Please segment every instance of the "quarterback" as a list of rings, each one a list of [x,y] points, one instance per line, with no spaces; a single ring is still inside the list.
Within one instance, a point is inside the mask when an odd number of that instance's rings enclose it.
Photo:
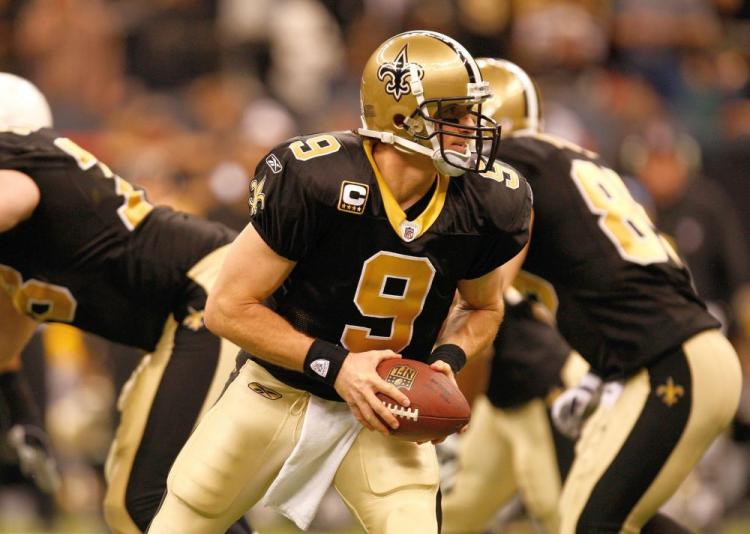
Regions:
[[[533,240],[522,268],[545,281],[558,300],[557,323],[566,341],[588,361],[591,371],[578,386],[560,396],[553,407],[555,422],[570,435],[577,436],[576,457],[563,487],[559,508],[561,534],[586,533],[687,532],[656,511],[673,493],[717,435],[727,427],[739,403],[741,376],[737,355],[692,287],[690,275],[677,253],[653,225],[642,206],[634,201],[618,174],[593,152],[542,132],[539,95],[534,83],[523,70],[505,60],[479,60],[479,65],[493,88],[493,98],[484,109],[513,134],[500,143],[494,156],[522,171],[535,191]],[[597,409],[584,423],[585,408],[598,388],[601,398]]]
[[[64,322],[109,340],[149,351],[124,388],[118,404],[122,418],[106,462],[107,489],[104,506],[105,518],[114,533],[143,533],[156,510],[164,492],[168,469],[201,414],[216,400],[231,370],[237,347],[209,332],[202,323],[203,307],[234,233],[223,226],[149,204],[143,191],[121,178],[90,153],[51,128],[51,115],[43,95],[29,82],[9,74],[0,74],[0,341],[0,364],[4,370],[26,344],[39,322]],[[243,521],[231,527],[231,533],[250,533],[249,526]]]
[[[303,498],[291,502],[309,503],[318,489],[333,483],[352,512],[368,533],[437,533],[441,527],[438,465],[433,444],[399,441],[388,434],[399,422],[375,395],[382,392],[405,406],[405,396],[375,373],[381,359],[403,357],[425,361],[452,378],[468,358],[491,343],[502,316],[503,265],[523,251],[528,239],[532,195],[523,177],[505,165],[502,174],[493,173],[493,164],[477,156],[483,146],[495,147],[499,134],[496,123],[481,113],[482,104],[490,95],[476,63],[460,44],[438,32],[414,31],[395,36],[378,47],[365,66],[361,87],[362,128],[355,132],[326,133],[293,139],[277,147],[258,165],[250,191],[251,222],[232,245],[206,308],[207,327],[243,347],[233,381],[185,445],[169,474],[167,495],[148,532],[219,533],[262,497],[265,503],[288,476]],[[320,447],[308,447],[340,423],[345,427],[341,438],[330,438],[330,453],[314,468],[307,468]],[[460,313],[440,332],[457,289],[461,296]],[[289,506],[293,516],[300,506]]]

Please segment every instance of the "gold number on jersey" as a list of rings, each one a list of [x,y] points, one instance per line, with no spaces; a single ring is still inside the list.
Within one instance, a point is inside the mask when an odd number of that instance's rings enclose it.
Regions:
[[[635,201],[617,173],[610,169],[586,160],[575,159],[572,164],[571,175],[589,209],[599,217],[599,226],[616,247],[622,259],[643,265],[654,263],[665,262],[670,259],[679,264],[680,259],[669,243],[658,233],[643,207]]]
[[[483,175],[482,176],[505,184],[506,187],[513,190],[518,188],[520,184],[520,179],[517,171],[511,167],[499,161],[494,161],[492,170],[480,174]]]
[[[54,140],[54,144],[75,159],[81,169],[85,171],[97,165],[105,178],[114,180],[116,194],[124,197],[124,201],[117,211],[118,215],[125,226],[132,232],[154,207],[145,198],[145,193],[141,190],[137,190],[128,182],[113,173],[107,165],[99,161],[89,152],[82,148],[70,139],[61,137]]]
[[[341,147],[340,143],[334,136],[327,134],[312,137],[304,141],[297,141],[288,145],[297,160],[305,161],[337,152]]]
[[[390,336],[373,336],[369,328],[347,324],[341,338],[343,346],[354,352],[390,349],[396,352],[403,350],[410,343],[413,333],[414,322],[422,311],[435,274],[435,269],[427,258],[409,256],[381,251],[365,261],[355,296],[354,301],[361,314],[368,317],[389,318],[393,319]],[[403,284],[403,291],[401,295],[385,294],[384,290],[389,279],[401,280]]]
[[[33,279],[23,282],[21,274],[10,266],[0,265],[0,289],[4,290],[10,297],[16,309],[38,321],[49,321],[72,322],[75,316],[77,304],[75,299],[67,288]]]

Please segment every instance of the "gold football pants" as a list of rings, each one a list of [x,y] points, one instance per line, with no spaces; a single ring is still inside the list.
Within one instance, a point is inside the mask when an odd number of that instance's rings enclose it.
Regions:
[[[283,384],[255,362],[247,361],[213,408],[208,412],[180,453],[169,474],[167,494],[149,530],[149,534],[219,534],[260,499],[276,476],[298,441],[310,393]],[[334,484],[344,501],[367,532],[394,534],[438,533],[437,500],[439,476],[434,446],[402,441],[364,429],[358,436],[336,473]]]
[[[107,486],[104,502],[104,516],[111,530],[118,534],[135,534],[143,532],[156,511],[166,488],[166,479],[169,468],[201,415],[206,412],[219,396],[233,368],[238,347],[211,334],[203,325],[201,315],[206,293],[212,286],[227,249],[222,247],[209,254],[189,271],[188,276],[206,292],[198,292],[194,313],[178,324],[171,315],[166,323],[156,350],[144,357],[123,388],[118,401],[121,419],[104,468]]]
[[[454,486],[443,498],[443,534],[477,534],[485,531],[488,523],[502,505],[506,503],[519,491],[530,514],[541,522],[549,534],[557,533],[557,507],[561,484],[546,403],[541,399],[534,399],[517,408],[499,410],[483,396],[475,400],[468,432],[461,439],[458,461],[459,465]]]
[[[586,424],[576,448],[576,457],[564,486],[560,502],[561,534],[596,533],[637,533],[675,491],[701,457],[710,444],[729,424],[738,406],[741,384],[741,372],[736,352],[718,330],[709,330],[696,335],[654,364],[629,378],[616,401],[607,402],[605,398]]]

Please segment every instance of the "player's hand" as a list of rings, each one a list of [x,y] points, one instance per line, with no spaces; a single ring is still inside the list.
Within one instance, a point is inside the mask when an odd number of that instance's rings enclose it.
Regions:
[[[597,406],[602,382],[598,376],[590,373],[583,377],[577,385],[566,390],[554,401],[552,408],[552,418],[556,428],[563,434],[573,439],[577,439],[581,432],[584,422]]]
[[[449,364],[441,360],[438,360],[429,365],[432,369],[441,373],[445,375],[449,378],[456,388],[458,387],[454,372]],[[448,436],[434,440],[431,442],[436,445],[443,442]],[[469,425],[465,425],[457,433],[461,433],[465,432]]]
[[[404,407],[408,407],[410,403],[409,399],[392,384],[388,383],[379,376],[376,370],[378,364],[383,360],[402,356],[390,350],[375,350],[359,353],[350,353],[345,359],[337,377],[334,386],[337,392],[347,403],[356,419],[369,430],[376,430],[389,436],[389,429],[386,425],[395,430],[399,427],[398,420],[375,394],[381,393],[389,397]]]
[[[15,424],[8,432],[8,442],[17,455],[22,473],[33,480],[40,490],[46,493],[54,493],[60,485],[60,480],[55,461],[51,453],[48,436],[42,428],[32,425]]]

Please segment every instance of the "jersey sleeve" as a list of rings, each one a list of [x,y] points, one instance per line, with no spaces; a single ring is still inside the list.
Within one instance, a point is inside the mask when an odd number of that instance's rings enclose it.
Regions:
[[[533,195],[530,185],[519,174],[519,187],[514,190],[500,190],[500,199],[495,195],[487,196],[492,204],[487,206],[488,212],[488,223],[483,233],[484,241],[481,251],[466,276],[467,279],[477,278],[486,274],[515,257],[529,241],[530,230],[529,223],[533,200]]]
[[[316,243],[321,229],[325,227],[324,220],[325,214],[316,198],[314,186],[303,163],[289,157],[288,145],[284,144],[270,152],[257,166],[254,177],[250,184],[249,199],[248,203],[250,211],[251,223],[265,241],[277,254],[294,261],[300,261]]]

